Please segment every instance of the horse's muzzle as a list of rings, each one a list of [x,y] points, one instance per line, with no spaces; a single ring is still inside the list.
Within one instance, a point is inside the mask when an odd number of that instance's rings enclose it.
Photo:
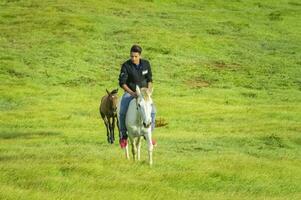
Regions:
[[[149,128],[151,125],[151,123],[147,124],[143,122],[143,126],[146,128]]]

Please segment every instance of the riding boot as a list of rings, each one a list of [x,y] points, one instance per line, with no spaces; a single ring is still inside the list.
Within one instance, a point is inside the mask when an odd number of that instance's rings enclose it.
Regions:
[[[124,132],[122,133],[120,133],[120,137],[119,142],[121,148],[125,148],[127,145],[127,139],[128,137],[126,133]]]

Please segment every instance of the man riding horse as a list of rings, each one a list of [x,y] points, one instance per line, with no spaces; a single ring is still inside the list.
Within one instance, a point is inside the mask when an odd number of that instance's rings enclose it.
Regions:
[[[120,144],[123,148],[126,145],[128,136],[126,127],[125,122],[126,115],[130,101],[135,98],[137,98],[136,89],[136,85],[142,88],[152,88],[152,74],[151,67],[149,61],[141,58],[142,48],[138,45],[132,45],[130,52],[130,59],[123,63],[121,69],[119,77],[119,83],[120,87],[124,89],[124,93],[121,100],[120,107],[119,117],[120,139]],[[151,114],[152,120],[152,132],[155,125],[155,118],[156,110],[154,105],[152,105],[152,110]]]

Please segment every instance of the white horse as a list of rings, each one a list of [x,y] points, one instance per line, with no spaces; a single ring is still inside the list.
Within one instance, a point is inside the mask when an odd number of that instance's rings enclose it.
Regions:
[[[152,102],[151,96],[153,89],[150,90],[146,88],[140,88],[136,85],[136,92],[138,96],[136,99],[131,100],[128,109],[126,116],[126,122],[125,122],[128,133],[128,137],[132,147],[132,151],[133,159],[139,161],[140,159],[141,138],[144,136],[146,140],[148,148],[149,164],[152,165],[153,163],[152,156],[153,146],[151,136],[151,114],[152,106],[153,100]],[[129,159],[128,144],[125,148],[126,159]]]

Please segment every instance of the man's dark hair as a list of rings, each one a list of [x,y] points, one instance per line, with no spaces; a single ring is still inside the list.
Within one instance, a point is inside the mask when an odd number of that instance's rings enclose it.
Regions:
[[[131,47],[131,51],[129,52],[138,52],[140,55],[142,51],[142,48],[138,45],[134,44],[136,45],[134,45]]]

